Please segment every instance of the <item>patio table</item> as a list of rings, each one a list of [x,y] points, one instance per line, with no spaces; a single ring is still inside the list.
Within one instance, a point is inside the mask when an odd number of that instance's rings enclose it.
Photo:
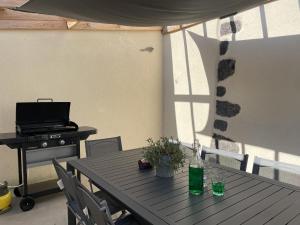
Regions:
[[[209,184],[203,195],[195,196],[189,194],[188,185],[188,166],[177,172],[173,178],[160,178],[155,176],[155,169],[151,170],[139,171],[137,161],[142,158],[142,149],[123,151],[110,154],[97,158],[85,158],[68,162],[68,166],[79,171],[94,182],[99,187],[120,201],[131,212],[139,216],[153,225],[190,225],[194,224],[201,225],[234,225],[238,224],[253,225],[258,225],[262,224],[271,225],[300,225],[300,189],[297,187],[230,168],[217,165],[214,166],[219,173],[223,173],[225,178],[225,193],[223,197],[213,197]],[[69,211],[69,225],[74,225],[75,218]]]

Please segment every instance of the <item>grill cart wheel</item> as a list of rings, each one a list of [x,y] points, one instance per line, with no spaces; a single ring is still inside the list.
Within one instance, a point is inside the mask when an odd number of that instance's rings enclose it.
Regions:
[[[28,211],[32,209],[34,207],[35,203],[34,199],[32,197],[28,196],[23,198],[22,199],[20,202],[20,208],[24,211]]]

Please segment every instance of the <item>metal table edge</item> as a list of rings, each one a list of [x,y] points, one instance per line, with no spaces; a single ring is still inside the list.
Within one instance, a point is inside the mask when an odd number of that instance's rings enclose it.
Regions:
[[[79,172],[87,177],[100,186],[105,191],[118,199],[127,207],[138,215],[143,215],[143,213],[139,212],[137,212],[141,209],[143,209],[147,211],[147,213],[151,214],[153,218],[152,219],[154,220],[148,221],[150,224],[154,221],[158,219],[157,224],[162,225],[170,225],[174,224],[173,222],[168,220],[165,218],[163,219],[154,214],[142,205],[126,195],[121,195],[121,198],[115,196],[122,191],[113,186],[100,177],[96,175],[95,174],[96,178],[94,179],[92,178],[87,175],[86,168],[84,167],[79,163],[80,159],[76,159],[78,160],[72,160],[67,162],[68,165],[79,171]],[[131,204],[135,204],[138,206],[134,208],[138,208],[138,211],[132,207]],[[130,204],[127,204],[129,200]],[[93,173],[92,171],[89,172]]]

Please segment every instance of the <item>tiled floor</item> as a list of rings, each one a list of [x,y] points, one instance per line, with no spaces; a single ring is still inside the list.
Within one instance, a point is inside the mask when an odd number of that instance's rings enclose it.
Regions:
[[[12,209],[8,212],[4,214],[0,215],[0,225],[67,225],[67,216],[66,201],[64,195],[61,193],[53,195],[37,199],[35,207],[31,211],[23,212],[19,207],[19,199],[17,198],[14,199]]]
[[[14,198],[13,204],[11,210],[6,213],[0,215],[0,225],[67,225],[67,214],[66,201],[65,197],[62,192],[37,199],[35,207],[30,211],[24,212],[19,208],[19,204],[20,198]],[[113,215],[113,219],[120,217],[120,212]]]

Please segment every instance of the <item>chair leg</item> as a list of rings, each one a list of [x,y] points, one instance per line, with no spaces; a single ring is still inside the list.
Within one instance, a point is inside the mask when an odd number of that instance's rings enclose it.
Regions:
[[[127,214],[126,210],[122,210],[121,212],[121,216],[123,216]]]
[[[124,219],[127,215],[127,211],[126,210],[122,210],[121,213],[121,215],[114,221],[118,221]]]
[[[254,162],[253,166],[252,174],[260,175],[259,174],[260,165],[259,165],[255,163]]]

